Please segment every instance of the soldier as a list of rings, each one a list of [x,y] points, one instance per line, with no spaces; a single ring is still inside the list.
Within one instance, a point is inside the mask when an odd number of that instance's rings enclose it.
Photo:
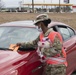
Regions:
[[[45,65],[46,63],[45,68],[43,74],[44,75],[66,75],[66,65],[65,67],[66,63],[66,54],[63,49],[62,46],[62,39],[61,35],[57,32],[53,31],[53,30],[48,28],[48,24],[52,21],[51,20],[48,16],[47,14],[41,14],[37,16],[35,21],[35,25],[36,25],[38,30],[41,32],[37,39],[31,42],[25,43],[17,43],[17,46],[26,47],[33,46],[37,45],[38,47],[38,51],[36,52],[39,52],[40,51],[42,55],[41,58],[43,56],[45,59]]]

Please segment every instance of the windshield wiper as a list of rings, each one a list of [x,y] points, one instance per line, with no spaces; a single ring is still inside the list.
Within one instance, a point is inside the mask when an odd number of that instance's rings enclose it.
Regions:
[[[12,52],[12,49],[6,48],[0,48],[0,50],[11,50]]]

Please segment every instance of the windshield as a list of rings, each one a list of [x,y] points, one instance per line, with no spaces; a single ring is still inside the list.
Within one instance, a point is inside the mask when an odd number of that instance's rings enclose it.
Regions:
[[[15,44],[19,42],[25,42],[32,41],[38,37],[39,33],[35,28],[31,28],[17,27],[0,27],[0,48],[9,48],[10,44]]]

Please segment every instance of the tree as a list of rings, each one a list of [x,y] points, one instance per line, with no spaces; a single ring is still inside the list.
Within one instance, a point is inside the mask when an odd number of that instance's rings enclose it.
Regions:
[[[66,12],[68,12],[72,10],[69,6],[65,6],[67,7],[63,7],[63,11]]]
[[[72,10],[71,9],[69,6],[68,6],[66,6],[66,10],[67,12]]]
[[[0,0],[0,12],[1,10],[4,6],[4,4],[3,4],[2,0]]]

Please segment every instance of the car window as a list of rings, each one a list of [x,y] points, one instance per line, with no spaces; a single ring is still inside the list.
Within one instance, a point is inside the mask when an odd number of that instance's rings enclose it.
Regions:
[[[63,38],[63,40],[66,40],[70,38],[70,33],[67,27],[60,26],[58,27],[61,34]]]
[[[33,28],[17,27],[0,27],[0,48],[8,48],[10,44],[15,44],[19,42],[27,42],[35,40],[39,35],[39,33],[37,29]]]
[[[0,28],[0,37],[2,35],[5,29],[4,27],[4,29]]]
[[[75,34],[74,30],[68,27],[68,29],[70,33],[71,36],[74,36]]]

